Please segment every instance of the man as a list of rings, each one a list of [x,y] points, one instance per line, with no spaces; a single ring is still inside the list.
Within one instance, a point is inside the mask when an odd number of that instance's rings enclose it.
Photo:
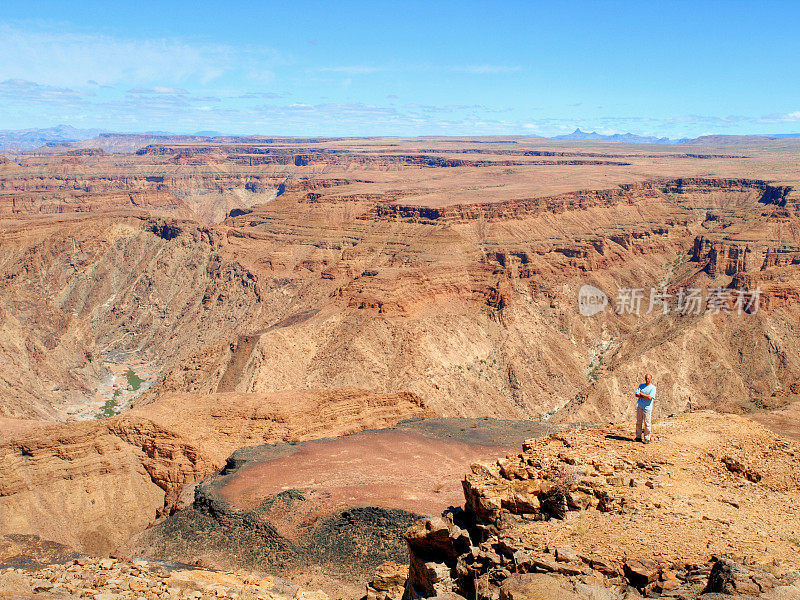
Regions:
[[[635,396],[637,400],[636,442],[650,443],[651,429],[651,422],[653,402],[656,395],[656,389],[652,382],[652,377],[648,372],[644,378],[644,382],[638,386]]]

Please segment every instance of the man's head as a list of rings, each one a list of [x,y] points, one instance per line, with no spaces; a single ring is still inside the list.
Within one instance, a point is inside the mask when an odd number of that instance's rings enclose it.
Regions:
[[[646,373],[644,376],[644,380],[645,384],[650,385],[652,381],[652,376],[650,373]]]

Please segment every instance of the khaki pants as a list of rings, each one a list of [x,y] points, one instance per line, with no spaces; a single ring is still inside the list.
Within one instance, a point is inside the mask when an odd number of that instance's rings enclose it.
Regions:
[[[647,410],[637,406],[636,436],[637,440],[642,438],[646,441],[650,442],[651,430],[651,424],[652,410]]]

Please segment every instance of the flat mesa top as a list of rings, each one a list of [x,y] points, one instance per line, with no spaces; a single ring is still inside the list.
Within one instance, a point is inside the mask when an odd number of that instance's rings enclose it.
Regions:
[[[613,189],[622,184],[633,184],[652,179],[698,177],[758,179],[797,187],[800,183],[800,138],[714,138],[711,145],[694,143],[666,145],[636,144],[515,137],[503,138],[287,138],[283,137],[111,136],[106,135],[64,148],[41,149],[13,156],[0,165],[0,195],[19,189],[30,191],[47,188],[48,179],[75,179],[87,190],[102,188],[107,177],[146,177],[151,183],[162,177],[167,189],[170,181],[202,174],[306,181],[304,191],[312,190],[325,201],[374,200],[421,207],[432,207],[522,200],[585,190]]]

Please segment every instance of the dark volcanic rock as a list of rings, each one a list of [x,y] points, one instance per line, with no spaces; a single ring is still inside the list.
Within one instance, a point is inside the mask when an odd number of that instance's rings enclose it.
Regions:
[[[419,515],[396,509],[386,509],[375,507],[361,507],[349,509],[333,516],[321,524],[314,530],[309,545],[301,550],[301,554],[312,556],[321,563],[328,565],[335,570],[348,572],[354,565],[361,571],[371,571],[386,560],[407,562],[408,558],[408,550],[401,540],[402,532],[419,519]]]

